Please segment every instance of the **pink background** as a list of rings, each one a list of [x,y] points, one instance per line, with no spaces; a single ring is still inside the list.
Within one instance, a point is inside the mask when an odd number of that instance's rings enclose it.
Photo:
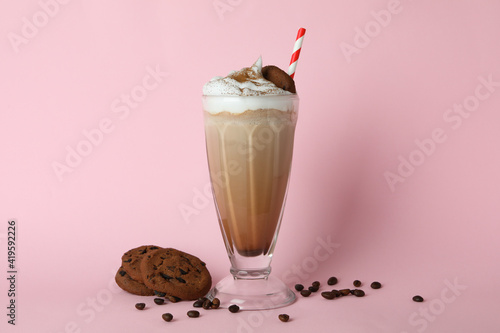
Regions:
[[[64,0],[24,1],[3,1],[0,5],[0,257],[0,314],[2,331],[37,332],[134,332],[144,331],[265,332],[306,331],[371,332],[499,332],[498,310],[500,267],[499,153],[500,91],[500,1],[379,0],[375,1],[282,1],[246,0],[172,1]],[[317,294],[279,311],[230,313],[225,310],[205,312],[196,320],[184,316],[192,302],[158,306],[147,299],[148,311],[138,312],[133,305],[144,299],[118,290],[113,281],[123,251],[145,243],[173,247],[198,255],[207,262],[215,282],[227,274],[229,266],[211,199],[203,193],[208,181],[200,97],[202,85],[210,78],[251,64],[262,54],[264,63],[287,67],[297,29],[303,25],[307,30],[296,78],[301,105],[287,207],[273,263],[273,272],[292,286],[297,280],[306,284],[335,275],[340,279],[339,287],[350,287],[353,279],[363,280],[367,297],[326,301]],[[17,219],[17,326],[7,325],[7,220]],[[66,164],[67,147],[87,153],[59,178],[53,168],[54,163]],[[143,88],[143,79],[153,70],[161,72],[156,81],[145,78],[150,91]],[[172,312],[177,319],[169,324],[160,320],[162,312]],[[129,108],[120,98],[133,92],[136,98]],[[284,324],[277,320],[278,313],[288,313],[293,320]],[[385,287],[372,291],[367,285],[378,279]],[[84,132],[93,133],[96,144],[89,146]],[[410,301],[418,293],[427,300],[422,304]],[[179,212],[188,206],[193,211],[187,218]],[[100,125],[109,133],[95,134]],[[392,172],[392,186],[385,178]],[[457,113],[464,103],[468,110]],[[494,81],[487,86],[481,80]]]

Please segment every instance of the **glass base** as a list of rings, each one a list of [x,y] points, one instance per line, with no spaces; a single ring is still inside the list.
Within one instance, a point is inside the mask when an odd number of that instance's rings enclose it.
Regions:
[[[235,304],[239,306],[241,310],[262,310],[278,308],[286,306],[294,302],[296,298],[295,293],[288,288],[281,280],[272,276],[268,276],[264,278],[254,279],[245,279],[235,278],[232,274],[223,279],[205,296],[211,300],[216,297],[221,301],[221,307],[227,308],[231,305]]]

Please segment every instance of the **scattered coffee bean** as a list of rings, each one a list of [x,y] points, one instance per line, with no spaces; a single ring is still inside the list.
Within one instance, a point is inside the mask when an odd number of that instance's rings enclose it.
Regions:
[[[155,298],[154,301],[155,304],[160,305],[164,304],[165,300],[166,299],[160,298]]]
[[[354,289],[350,289],[350,294],[353,295],[354,295],[354,291],[356,291]]]
[[[166,321],[169,322],[173,319],[173,315],[170,313],[166,313],[162,314],[163,321],[164,320]]]
[[[216,309],[220,307],[220,300],[218,298],[214,298],[212,302],[211,308],[214,309]]]
[[[303,290],[304,288],[305,287],[301,284],[296,284],[295,286],[295,290],[299,292]]]
[[[192,318],[196,318],[199,317],[200,313],[198,311],[194,310],[191,310],[187,312],[188,317]]]
[[[355,289],[353,292],[353,295],[357,297],[361,297],[365,296],[365,292],[364,291],[359,289]]]
[[[422,297],[418,295],[414,296],[412,299],[414,300],[412,301],[418,302],[422,302],[424,301],[423,297]]]
[[[342,295],[339,290],[337,290],[333,289],[331,292],[334,296],[335,297],[341,297]]]
[[[335,277],[330,277],[327,282],[328,285],[334,285],[338,283],[338,279]]]
[[[145,307],[145,303],[136,303],[135,305],[136,309],[141,310],[143,310]]]
[[[202,307],[203,305],[204,300],[199,299],[197,300],[193,303],[193,307],[198,308]]]
[[[235,313],[239,311],[239,309],[240,309],[238,305],[233,305],[235,304],[231,305],[228,308],[228,309],[231,313]]]
[[[284,322],[288,322],[289,320],[289,315],[285,314],[280,314],[278,317],[280,321]]]
[[[176,303],[180,301],[181,299],[177,297],[173,296],[167,296],[168,300],[173,303]]]
[[[355,287],[360,287],[361,285],[361,281],[357,280],[355,280],[354,279],[353,284]]]
[[[307,297],[311,295],[311,291],[309,290],[303,290],[299,293],[304,297]]]
[[[210,309],[212,305],[212,302],[208,299],[207,299],[203,302],[202,307],[205,309]]]
[[[318,287],[319,289],[320,285],[320,282],[318,281],[314,281],[312,284],[313,287]]]
[[[308,287],[308,290],[312,292],[316,292],[320,289],[319,288],[318,286],[312,286]]]
[[[322,292],[321,295],[323,297],[326,299],[330,300],[335,298],[335,297],[334,293],[326,291],[324,292]]]
[[[380,289],[381,287],[381,283],[376,281],[375,281],[371,283],[371,288],[376,289]]]
[[[346,296],[350,294],[350,289],[342,289],[338,291],[340,292],[342,296]]]

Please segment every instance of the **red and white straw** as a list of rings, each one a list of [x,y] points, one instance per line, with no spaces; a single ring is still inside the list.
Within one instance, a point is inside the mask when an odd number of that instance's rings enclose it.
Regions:
[[[301,49],[306,29],[302,28],[301,27],[298,31],[298,32],[294,46],[293,52],[290,63],[288,71],[288,74],[292,77],[290,78],[294,78],[295,72]]]

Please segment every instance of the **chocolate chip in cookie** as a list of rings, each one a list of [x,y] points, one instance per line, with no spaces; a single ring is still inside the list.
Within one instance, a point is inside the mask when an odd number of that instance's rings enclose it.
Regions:
[[[139,282],[143,282],[142,277],[140,270],[140,264],[142,260],[145,255],[162,248],[154,245],[148,245],[146,246],[141,246],[130,250],[123,254],[122,259],[122,266],[125,271],[129,274],[131,278]]]
[[[130,293],[137,295],[146,296],[150,296],[154,295],[154,291],[146,286],[142,283],[135,280],[131,278],[129,274],[121,266],[115,276],[115,280],[118,286],[122,289]]]

